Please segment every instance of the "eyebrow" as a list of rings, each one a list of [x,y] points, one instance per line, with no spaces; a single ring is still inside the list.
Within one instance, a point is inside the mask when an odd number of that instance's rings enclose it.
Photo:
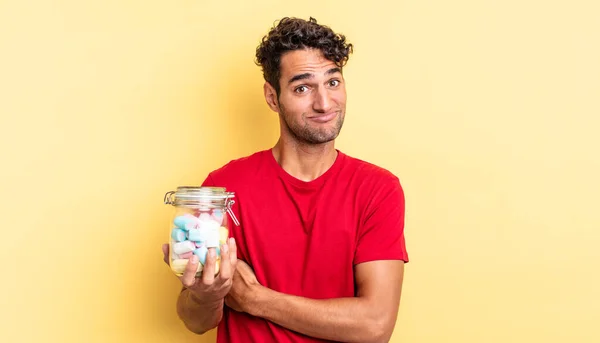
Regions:
[[[292,77],[288,82],[288,84],[290,84],[296,81],[300,80],[309,79],[314,77],[314,74],[310,73],[302,73],[304,74],[299,74]],[[336,73],[341,73],[341,69],[339,67],[335,67],[330,69],[324,75],[328,75]]]

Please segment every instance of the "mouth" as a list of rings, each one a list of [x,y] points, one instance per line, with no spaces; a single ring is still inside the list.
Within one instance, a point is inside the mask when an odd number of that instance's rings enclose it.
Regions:
[[[334,119],[338,114],[340,112],[336,111],[334,112],[328,113],[315,116],[308,117],[308,119],[321,123],[325,123],[330,121]]]

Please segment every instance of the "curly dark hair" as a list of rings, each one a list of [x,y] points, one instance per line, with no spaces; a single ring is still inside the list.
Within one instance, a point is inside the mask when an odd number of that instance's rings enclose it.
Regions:
[[[302,19],[286,17],[280,20],[278,24],[272,27],[268,34],[263,37],[261,43],[256,50],[256,59],[255,63],[262,68],[264,79],[274,87],[279,97],[280,91],[280,86],[279,82],[280,74],[280,66],[281,56],[286,52],[300,49],[313,48],[321,50],[325,57],[329,60],[335,62],[340,69],[347,63],[349,56],[353,51],[353,45],[346,42],[345,36],[341,34],[337,34],[328,27],[317,23],[317,20],[312,17],[307,21]]]

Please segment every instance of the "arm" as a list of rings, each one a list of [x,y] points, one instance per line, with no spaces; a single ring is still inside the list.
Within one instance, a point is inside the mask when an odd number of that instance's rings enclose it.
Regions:
[[[228,243],[228,249],[221,248],[223,255],[223,259],[221,269],[221,273],[215,278],[212,276],[216,267],[216,258],[210,248],[207,256],[206,265],[201,279],[196,279],[195,275],[198,261],[194,258],[189,265],[181,279],[183,287],[178,297],[176,307],[178,316],[182,321],[187,329],[197,334],[203,334],[212,329],[217,327],[223,316],[224,295],[228,292],[231,285],[231,279],[237,258],[235,240],[231,239]],[[201,185],[204,186],[215,186],[210,173]],[[168,265],[168,249],[165,253],[165,261]],[[194,295],[195,290],[198,295]]]
[[[227,242],[221,246],[220,272],[215,277],[216,263],[216,253],[214,248],[208,249],[205,265],[201,277],[196,279],[196,273],[199,261],[195,255],[190,259],[180,280],[184,286],[177,299],[177,314],[189,330],[198,334],[202,334],[216,327],[222,319],[224,299],[232,285],[232,278],[237,262],[237,248],[234,238],[229,238]],[[168,264],[169,249],[168,244],[163,244],[164,261]]]
[[[397,317],[404,274],[404,265],[408,260],[404,238],[404,195],[398,179],[394,177],[378,183],[379,187],[373,189],[371,200],[365,210],[365,219],[358,232],[359,236],[354,262],[354,272],[357,293],[355,297],[318,300],[283,294],[261,286],[248,265],[239,261],[234,275],[232,288],[225,300],[227,305],[235,310],[247,312],[252,315],[260,317],[292,330],[317,338],[349,342],[387,342],[392,334]]]
[[[232,290],[226,301],[231,307],[268,320],[289,329],[312,337],[336,341],[353,342],[388,342],[395,326],[401,293],[404,270],[404,260],[381,260],[358,264],[355,268],[357,291],[357,297],[318,300],[283,294],[264,287],[259,284],[249,266],[239,260]]]
[[[177,314],[189,330],[197,334],[203,334],[212,329],[217,327],[222,318],[223,312],[223,300],[219,300],[215,302],[203,302],[192,294],[188,289],[184,288],[180,294],[177,301]]]

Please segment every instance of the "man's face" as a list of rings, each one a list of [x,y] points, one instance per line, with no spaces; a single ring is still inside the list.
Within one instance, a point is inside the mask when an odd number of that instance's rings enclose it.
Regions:
[[[280,82],[279,111],[283,127],[282,134],[289,134],[300,143],[309,144],[321,144],[334,140],[338,135],[343,125],[346,103],[346,93],[344,80],[341,71],[334,62],[327,60],[319,50],[308,49],[289,52],[282,56],[280,67]]]

